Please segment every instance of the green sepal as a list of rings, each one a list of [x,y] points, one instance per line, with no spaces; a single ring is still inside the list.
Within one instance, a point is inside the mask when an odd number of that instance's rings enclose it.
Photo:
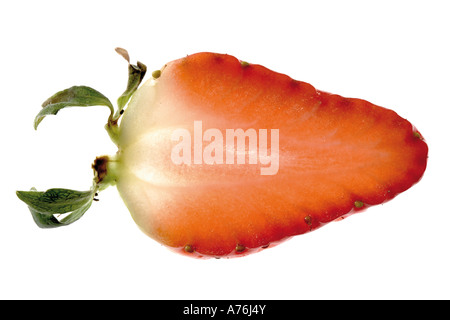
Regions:
[[[128,53],[125,49],[121,48],[116,48],[116,52],[120,54],[128,63],[128,81],[126,90],[123,93],[117,100],[118,108],[116,116],[117,119],[121,112],[133,94],[137,89],[142,81],[146,73],[147,69],[146,65],[138,61],[136,65],[131,65]]]
[[[54,215],[48,215],[42,214],[37,211],[31,207],[29,207],[29,209],[32,215],[33,219],[38,227],[43,228],[53,228],[58,227],[62,225]]]
[[[20,200],[24,201],[28,206],[35,222],[40,228],[51,228],[68,225],[80,219],[90,207],[93,201],[95,194],[94,189],[84,192],[67,189],[54,188],[43,192],[38,192],[34,188],[30,191],[17,191],[16,193]],[[67,214],[61,219],[57,219],[54,215]]]
[[[42,120],[48,115],[55,115],[63,108],[76,106],[80,107],[91,106],[107,106],[110,110],[112,116],[114,113],[114,107],[108,98],[96,90],[86,86],[74,86],[57,93],[45,101],[42,105],[42,109],[35,118],[34,123],[34,128],[36,129]]]
[[[127,87],[123,94],[119,97],[117,101],[119,112],[124,108],[127,103],[142,81],[145,75],[147,69],[145,65],[137,61],[137,65],[133,65],[129,64],[129,75]]]

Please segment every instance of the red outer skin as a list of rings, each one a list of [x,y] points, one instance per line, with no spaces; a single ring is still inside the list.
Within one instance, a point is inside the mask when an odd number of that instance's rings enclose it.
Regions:
[[[244,63],[229,55],[209,53],[197,53],[169,63],[163,67],[157,86],[162,100],[169,105],[182,101],[186,109],[173,111],[185,114],[185,124],[192,124],[192,120],[203,120],[205,130],[209,128],[280,128],[280,170],[275,176],[260,176],[257,168],[239,179],[240,169],[221,179],[221,169],[198,168],[188,172],[201,181],[219,181],[202,190],[201,184],[170,191],[174,200],[166,205],[163,219],[148,218],[148,226],[141,225],[142,229],[157,240],[179,252],[198,257],[231,257],[249,254],[278,243],[292,236],[312,231],[327,223],[391,199],[420,180],[426,168],[428,148],[420,133],[406,120],[397,115],[394,111],[377,106],[361,99],[347,98],[317,90],[308,83],[294,80],[286,75],[274,72],[262,66]],[[357,208],[354,201],[361,201],[363,208]],[[228,179],[232,186],[221,184]]]

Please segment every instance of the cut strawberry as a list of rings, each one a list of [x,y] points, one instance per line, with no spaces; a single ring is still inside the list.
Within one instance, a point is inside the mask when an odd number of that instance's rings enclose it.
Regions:
[[[169,63],[163,67],[157,78],[147,81],[133,96],[120,124],[117,181],[117,187],[136,222],[144,232],[156,240],[181,252],[196,256],[230,256],[247,254],[272,245],[289,237],[311,231],[327,223],[372,205],[383,203],[409,188],[421,178],[426,167],[428,148],[422,137],[410,123],[392,111],[359,99],[347,98],[319,91],[309,84],[269,70],[263,66],[246,63],[228,55],[209,53],[198,53]],[[227,129],[236,133],[239,128],[248,135],[244,149],[239,149],[237,140],[227,140]],[[267,153],[261,152],[265,143]],[[189,137],[189,150],[183,147],[187,145]]]
[[[428,148],[420,133],[407,121],[392,111],[359,99],[347,98],[319,91],[310,85],[260,66],[247,63],[228,55],[209,53],[199,53],[171,62],[152,74],[153,78],[137,89],[146,73],[147,67],[139,62],[135,65],[130,64],[127,51],[118,47],[117,51],[128,61],[129,78],[126,89],[118,100],[116,110],[108,97],[87,86],[75,86],[59,92],[45,101],[34,122],[35,129],[47,115],[55,115],[63,108],[77,106],[106,106],[111,110],[105,129],[119,150],[115,157],[98,157],[94,163],[94,182],[89,192],[55,188],[44,191],[17,191],[17,196],[27,204],[37,225],[42,228],[53,228],[67,225],[79,220],[91,206],[100,191],[115,183],[136,222],[147,235],[177,251],[196,257],[242,256],[276,244],[292,236],[305,233],[373,205],[383,203],[409,188],[421,178],[426,167]],[[129,107],[123,109],[131,97]]]

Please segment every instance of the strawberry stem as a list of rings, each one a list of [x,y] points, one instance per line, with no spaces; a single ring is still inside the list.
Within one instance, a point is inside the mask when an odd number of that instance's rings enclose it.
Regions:
[[[108,187],[116,184],[118,167],[118,160],[113,156],[100,156],[102,157],[97,157],[92,165],[94,172],[94,182],[98,188],[98,191],[102,191]]]

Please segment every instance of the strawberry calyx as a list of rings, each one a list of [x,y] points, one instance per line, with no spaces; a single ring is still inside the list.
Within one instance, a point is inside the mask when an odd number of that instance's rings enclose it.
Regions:
[[[32,187],[29,191],[16,191],[18,198],[27,204],[34,220],[40,228],[53,228],[67,225],[79,220],[90,207],[93,201],[98,201],[97,197],[99,192],[114,184],[116,180],[117,161],[115,156],[102,156],[96,158],[92,166],[94,170],[94,178],[91,188],[86,191],[79,191],[61,188],[54,188],[41,192]],[[147,69],[143,63],[139,62],[135,65],[131,65],[128,53],[125,49],[116,48],[116,52],[122,56],[128,63],[128,81],[126,89],[117,100],[117,109],[107,97],[98,91],[88,86],[74,86],[58,92],[49,98],[42,104],[42,108],[35,118],[34,123],[35,131],[46,116],[55,115],[61,110],[68,107],[106,106],[110,111],[105,128],[112,141],[117,145],[119,138],[119,121],[130,98],[138,88],[146,73]]]

